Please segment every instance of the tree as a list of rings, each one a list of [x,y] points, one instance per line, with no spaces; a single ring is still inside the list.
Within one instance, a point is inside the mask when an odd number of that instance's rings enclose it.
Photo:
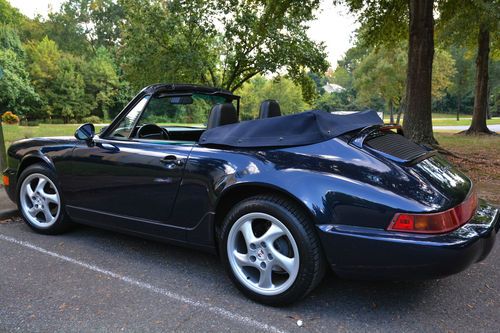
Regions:
[[[241,103],[241,113],[242,119],[252,119],[257,118],[261,102],[267,99],[272,99],[276,100],[280,103],[280,107],[283,114],[292,114],[304,111],[308,105],[303,101],[300,87],[295,84],[291,79],[284,77],[279,77],[269,80],[260,75],[257,75],[242,86],[236,93],[242,96]]]
[[[96,50],[96,55],[88,61],[83,63],[81,70],[85,84],[85,97],[87,104],[92,105],[92,114],[100,117],[104,119],[110,119],[109,114],[109,110],[114,107],[120,86],[120,84],[116,66],[113,61],[111,54],[103,47],[101,47]]]
[[[27,118],[34,118],[38,115],[39,97],[32,86],[24,66],[24,63],[13,50],[4,49],[0,49],[0,64],[3,74],[0,78],[0,115],[9,110],[19,115],[25,116]]]
[[[59,74],[59,70],[58,63],[62,56],[62,55],[55,42],[46,37],[38,43],[32,42],[27,45],[27,52],[29,60],[28,69],[34,86],[37,92],[40,94],[42,102],[42,106],[41,110],[44,117],[49,117],[54,114],[53,103],[57,98],[54,92],[54,83]]]
[[[434,54],[434,35],[433,0],[409,0],[409,35],[408,68],[406,88],[406,108],[404,122],[403,124],[405,135],[417,142],[434,145],[438,143],[433,136],[431,106],[432,90],[432,66]]]
[[[467,58],[466,54],[467,50],[463,47],[451,47],[451,53],[455,62],[456,71],[453,77],[453,82],[450,88],[450,93],[454,94],[456,101],[456,116],[457,122],[460,118],[460,115],[463,111],[463,102],[464,98],[468,95],[471,90],[473,79],[472,73],[473,71],[473,66],[471,61]]]
[[[80,58],[60,51],[56,43],[46,37],[38,43],[31,43],[27,46],[28,56],[30,60],[29,70],[32,78],[33,84],[40,95],[42,100],[42,107],[41,109],[46,117],[62,118],[66,122],[72,119],[80,120],[84,117],[90,114],[93,106],[85,97],[85,82],[81,73],[84,61]]]
[[[95,53],[99,47],[104,47],[109,50],[115,49],[120,40],[123,15],[122,7],[114,0],[67,0],[62,5],[60,11],[49,15],[49,20],[47,24],[48,35],[65,51],[74,52],[87,52],[91,51]]]
[[[25,56],[25,52],[19,37],[15,30],[8,25],[0,24],[0,49],[13,51],[18,56],[23,60]]]
[[[121,0],[126,22],[123,27],[123,46],[120,51],[123,61],[123,68],[125,76],[136,90],[152,83],[161,82],[180,82],[207,83],[208,68],[212,68],[212,63],[217,61],[216,53],[213,49],[215,41],[213,25],[204,22],[209,22],[210,16],[214,15],[210,3],[202,1],[196,1],[184,3],[179,1],[166,2],[146,0]]]
[[[8,1],[6,0],[0,0],[0,24],[8,24],[17,25],[21,23],[24,19],[24,17],[16,8],[12,7]]]
[[[368,54],[362,56],[353,73],[353,84],[357,92],[357,103],[363,106],[372,108],[377,106],[382,101],[391,117],[389,121],[394,122],[393,113],[394,109],[398,107],[398,119],[395,123],[399,123],[401,104],[405,98],[406,88],[406,74],[407,62],[406,43],[401,42],[391,48],[372,48]],[[433,100],[438,100],[442,98],[447,90],[452,84],[452,79],[455,72],[454,61],[451,55],[447,52],[437,48],[434,63],[435,70],[432,75],[432,88],[431,93]],[[349,84],[348,77],[345,73],[340,75],[344,71],[338,71],[340,77],[344,77],[345,84]]]
[[[307,29],[306,22],[313,18],[313,9],[317,7],[319,1],[311,0],[302,2],[254,0],[250,1],[236,0],[185,1],[177,0],[166,2],[151,0],[122,0],[125,16],[123,54],[126,64],[124,68],[127,76],[134,84],[142,86],[153,81],[181,81],[198,82],[235,91],[253,77],[259,74],[286,71],[288,76],[303,87],[304,96],[310,99],[315,85],[307,75],[308,70],[321,73],[325,71],[327,67],[324,45],[313,42],[306,34]]]
[[[363,39],[368,45],[375,46],[387,44],[392,45],[408,36],[408,63],[406,85],[406,108],[404,126],[405,135],[417,142],[433,145],[437,143],[432,133],[431,100],[432,64],[434,53],[434,35],[433,0],[397,0],[393,1],[373,0],[366,1],[358,0],[335,0],[334,3],[346,3],[351,12],[358,14],[358,19],[362,25],[360,32]]]
[[[499,38],[500,4],[498,0],[442,0],[439,4],[439,10],[441,14],[440,23],[444,38],[465,47],[470,47],[474,44],[477,48],[476,65],[476,77],[474,107],[472,122],[470,127],[465,134],[492,133],[487,127],[486,123],[488,107],[488,96],[490,92],[489,83],[489,72],[490,50],[492,42],[494,50],[499,48]]]
[[[66,124],[73,119],[81,121],[83,117],[88,116],[95,104],[89,102],[85,95],[85,82],[81,71],[82,65],[82,59],[66,53],[62,53],[60,58],[57,63],[57,67],[58,73],[52,85],[50,93],[51,99],[50,104],[54,116],[58,118],[62,118]]]
[[[433,100],[437,100],[443,98],[448,90],[453,84],[453,78],[456,73],[455,61],[452,55],[448,52],[440,48],[436,48],[433,62],[432,83],[431,95]]]
[[[18,36],[14,30],[8,26],[4,25],[0,25],[0,69],[2,73],[0,76],[0,114],[8,110],[13,111],[18,114],[29,118],[36,114],[39,103],[39,98],[30,82],[24,63],[25,53]]]
[[[372,100],[380,98],[386,105],[386,109],[390,116],[390,122],[394,124],[393,109],[399,105],[404,94],[406,77],[405,68],[407,64],[406,52],[402,48],[398,48],[391,50],[385,49],[373,49],[361,62],[354,72],[354,85],[358,93],[357,98],[359,104],[370,104]]]

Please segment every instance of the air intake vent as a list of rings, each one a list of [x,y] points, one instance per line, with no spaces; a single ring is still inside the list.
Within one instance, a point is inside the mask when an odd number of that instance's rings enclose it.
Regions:
[[[387,133],[382,135],[371,138],[365,141],[365,145],[372,149],[377,151],[391,156],[401,160],[410,161],[427,153],[427,150],[411,141],[407,139],[401,135],[391,133]]]

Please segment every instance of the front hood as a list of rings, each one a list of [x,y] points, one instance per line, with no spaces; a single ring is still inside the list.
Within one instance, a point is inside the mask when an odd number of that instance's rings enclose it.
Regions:
[[[29,153],[34,151],[38,151],[42,154],[49,151],[65,149],[69,146],[74,146],[77,141],[75,137],[67,136],[59,136],[57,137],[44,137],[24,139],[16,141],[8,148],[8,156],[14,158],[19,159]]]

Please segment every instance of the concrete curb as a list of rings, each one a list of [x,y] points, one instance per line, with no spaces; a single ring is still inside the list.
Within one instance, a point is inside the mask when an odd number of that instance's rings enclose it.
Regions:
[[[0,220],[7,219],[12,217],[17,216],[19,215],[19,211],[16,209],[6,209],[8,210],[4,210],[0,211]]]
[[[11,201],[3,187],[4,186],[0,184],[0,220],[9,218],[20,214],[15,203]]]

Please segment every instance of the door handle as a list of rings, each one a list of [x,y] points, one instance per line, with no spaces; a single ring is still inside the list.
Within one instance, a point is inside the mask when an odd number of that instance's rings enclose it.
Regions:
[[[171,166],[182,166],[184,163],[183,159],[179,159],[174,155],[169,155],[160,160],[161,163]]]
[[[115,151],[119,151],[119,148],[117,146],[107,143],[98,143],[98,147],[99,146],[104,149],[109,150]]]

